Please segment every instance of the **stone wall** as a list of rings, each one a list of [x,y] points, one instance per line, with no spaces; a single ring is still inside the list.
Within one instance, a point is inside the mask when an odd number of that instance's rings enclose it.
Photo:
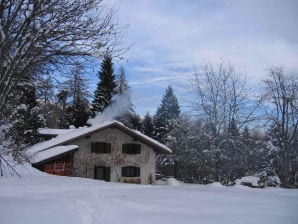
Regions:
[[[133,183],[135,178],[121,177],[121,168],[125,166],[135,166],[140,167],[140,184],[148,184],[155,181],[155,173],[156,153],[152,148],[144,144],[139,141],[135,141],[133,138],[117,129],[108,128],[100,131],[90,136],[84,137],[68,144],[78,145],[79,149],[74,153],[73,160],[73,176],[85,177],[94,179],[94,170],[95,166],[103,166],[110,167],[111,171],[110,176],[110,182],[130,182],[129,178]],[[91,142],[104,142],[111,143],[111,153],[107,154],[95,153],[91,153]],[[129,143],[141,144],[141,154],[122,154],[122,144]]]

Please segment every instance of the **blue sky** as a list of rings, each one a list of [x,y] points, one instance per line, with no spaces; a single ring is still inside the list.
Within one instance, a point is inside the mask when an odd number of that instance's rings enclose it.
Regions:
[[[124,39],[124,46],[132,45],[130,50],[123,55],[123,60],[116,63],[124,67],[132,92],[132,99],[137,113],[144,114],[148,111],[152,116],[160,103],[165,89],[168,85],[172,85],[184,112],[189,110],[189,100],[191,100],[191,90],[189,84],[192,77],[193,65],[200,66],[206,63],[215,63],[222,59],[235,65],[237,70],[246,75],[250,85],[255,86],[261,85],[261,80],[265,79],[266,69],[273,65],[282,65],[289,71],[298,71],[298,0],[229,0],[225,1],[201,0],[113,0],[112,5],[118,8],[119,23],[123,26],[129,24]]]

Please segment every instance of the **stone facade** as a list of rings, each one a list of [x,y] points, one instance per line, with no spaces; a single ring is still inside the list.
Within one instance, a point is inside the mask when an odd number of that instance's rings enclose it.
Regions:
[[[93,179],[95,176],[95,167],[98,166],[109,167],[110,171],[110,182],[129,182],[145,184],[149,184],[155,181],[155,171],[156,153],[154,149],[147,145],[139,141],[137,141],[125,133],[115,128],[106,128],[90,135],[81,138],[69,143],[69,144],[78,145],[79,149],[73,154],[73,165],[72,176],[84,177]],[[91,142],[105,142],[111,144],[111,153],[91,153]],[[122,145],[128,143],[141,144],[141,154],[126,154],[122,153]],[[140,167],[140,177],[122,177],[122,168],[127,166]]]

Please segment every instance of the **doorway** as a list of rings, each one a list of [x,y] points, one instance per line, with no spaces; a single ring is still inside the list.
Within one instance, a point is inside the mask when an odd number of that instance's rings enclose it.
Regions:
[[[110,180],[110,167],[100,166],[95,166],[94,173],[94,179],[103,180],[109,182]]]

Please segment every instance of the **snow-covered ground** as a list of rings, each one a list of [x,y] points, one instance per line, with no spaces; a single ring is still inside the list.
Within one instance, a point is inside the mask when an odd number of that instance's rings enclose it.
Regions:
[[[47,175],[39,175],[37,171],[33,176],[25,175],[21,178],[0,178],[0,224],[56,224],[65,223],[77,224],[81,223],[88,224],[122,224],[130,223],[144,224],[155,223],[160,224],[218,223],[223,224],[230,223],[248,223],[293,224],[298,222],[298,191],[276,188],[254,189],[242,186],[226,187],[214,183],[208,186],[181,184],[173,179],[170,186],[146,186],[111,183],[106,183],[101,181],[81,178],[62,177]]]

